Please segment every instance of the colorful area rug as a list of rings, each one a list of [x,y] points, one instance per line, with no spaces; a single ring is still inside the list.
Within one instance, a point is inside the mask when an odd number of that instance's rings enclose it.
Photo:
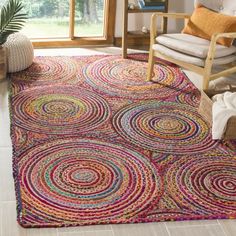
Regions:
[[[18,222],[25,227],[52,227],[103,224],[150,222],[173,220],[214,219],[221,218],[236,218],[236,146],[233,142],[228,145],[212,140],[209,125],[197,111],[200,97],[199,92],[179,68],[158,59],[154,71],[159,80],[155,83],[145,81],[147,66],[147,55],[135,54],[124,60],[119,56],[59,57],[38,57],[30,68],[22,72],[11,75],[11,92],[10,97],[11,119],[11,134],[13,145],[13,161],[17,203]]]

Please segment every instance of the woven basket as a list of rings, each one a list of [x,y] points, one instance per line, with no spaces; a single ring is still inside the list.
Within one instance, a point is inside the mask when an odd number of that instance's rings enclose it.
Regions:
[[[209,90],[205,91],[201,91],[201,99],[198,111],[212,126],[212,108],[213,102],[211,99],[214,95],[226,92],[225,90],[221,90],[217,91],[213,90]],[[228,120],[226,129],[224,134],[223,139],[226,140],[236,139],[236,116],[233,116]],[[230,90],[226,90],[232,92],[236,92],[236,88],[232,88],[231,86]]]

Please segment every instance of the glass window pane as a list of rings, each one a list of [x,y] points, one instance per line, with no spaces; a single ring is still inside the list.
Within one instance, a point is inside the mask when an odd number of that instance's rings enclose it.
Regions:
[[[52,38],[65,37],[69,37],[69,0],[22,0],[29,18],[25,26],[22,31],[26,35],[31,38]]]
[[[104,18],[105,0],[76,0],[75,11],[75,36],[89,36],[103,36],[104,28]]]

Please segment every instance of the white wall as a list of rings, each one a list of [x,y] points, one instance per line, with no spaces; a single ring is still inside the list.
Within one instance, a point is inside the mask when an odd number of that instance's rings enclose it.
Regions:
[[[144,14],[129,14],[129,19],[128,17],[129,25],[129,30],[140,30],[143,26],[147,26],[145,27],[150,28],[150,23],[151,13],[146,13]],[[169,12],[181,12],[190,13],[193,11],[194,1],[195,0],[169,0]],[[117,0],[116,22],[116,24],[115,36],[119,38],[122,34],[122,28],[123,22],[122,18],[123,14],[123,0]],[[179,19],[176,23],[176,21],[172,20],[170,20],[168,26],[169,32],[179,32],[183,26],[183,25]],[[134,2],[136,0],[130,0],[130,2]]]

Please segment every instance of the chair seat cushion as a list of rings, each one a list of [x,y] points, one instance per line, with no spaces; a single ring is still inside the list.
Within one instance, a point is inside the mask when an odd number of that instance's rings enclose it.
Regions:
[[[171,49],[162,45],[158,44],[154,44],[153,47],[154,50],[165,56],[167,56],[180,61],[192,64],[203,67],[205,65],[205,61],[204,59],[188,55]],[[227,64],[236,60],[236,55],[234,54],[232,54],[230,55],[215,59],[213,63],[213,65],[223,65]]]
[[[164,34],[157,37],[156,40],[158,43],[167,47],[192,56],[201,58],[205,59],[207,56],[210,44],[210,41],[205,39],[199,38],[199,37],[187,34],[182,34],[178,33],[180,34]],[[216,48],[215,58],[218,58],[228,56],[236,52],[236,48],[235,46],[227,47],[218,44],[217,43]]]

